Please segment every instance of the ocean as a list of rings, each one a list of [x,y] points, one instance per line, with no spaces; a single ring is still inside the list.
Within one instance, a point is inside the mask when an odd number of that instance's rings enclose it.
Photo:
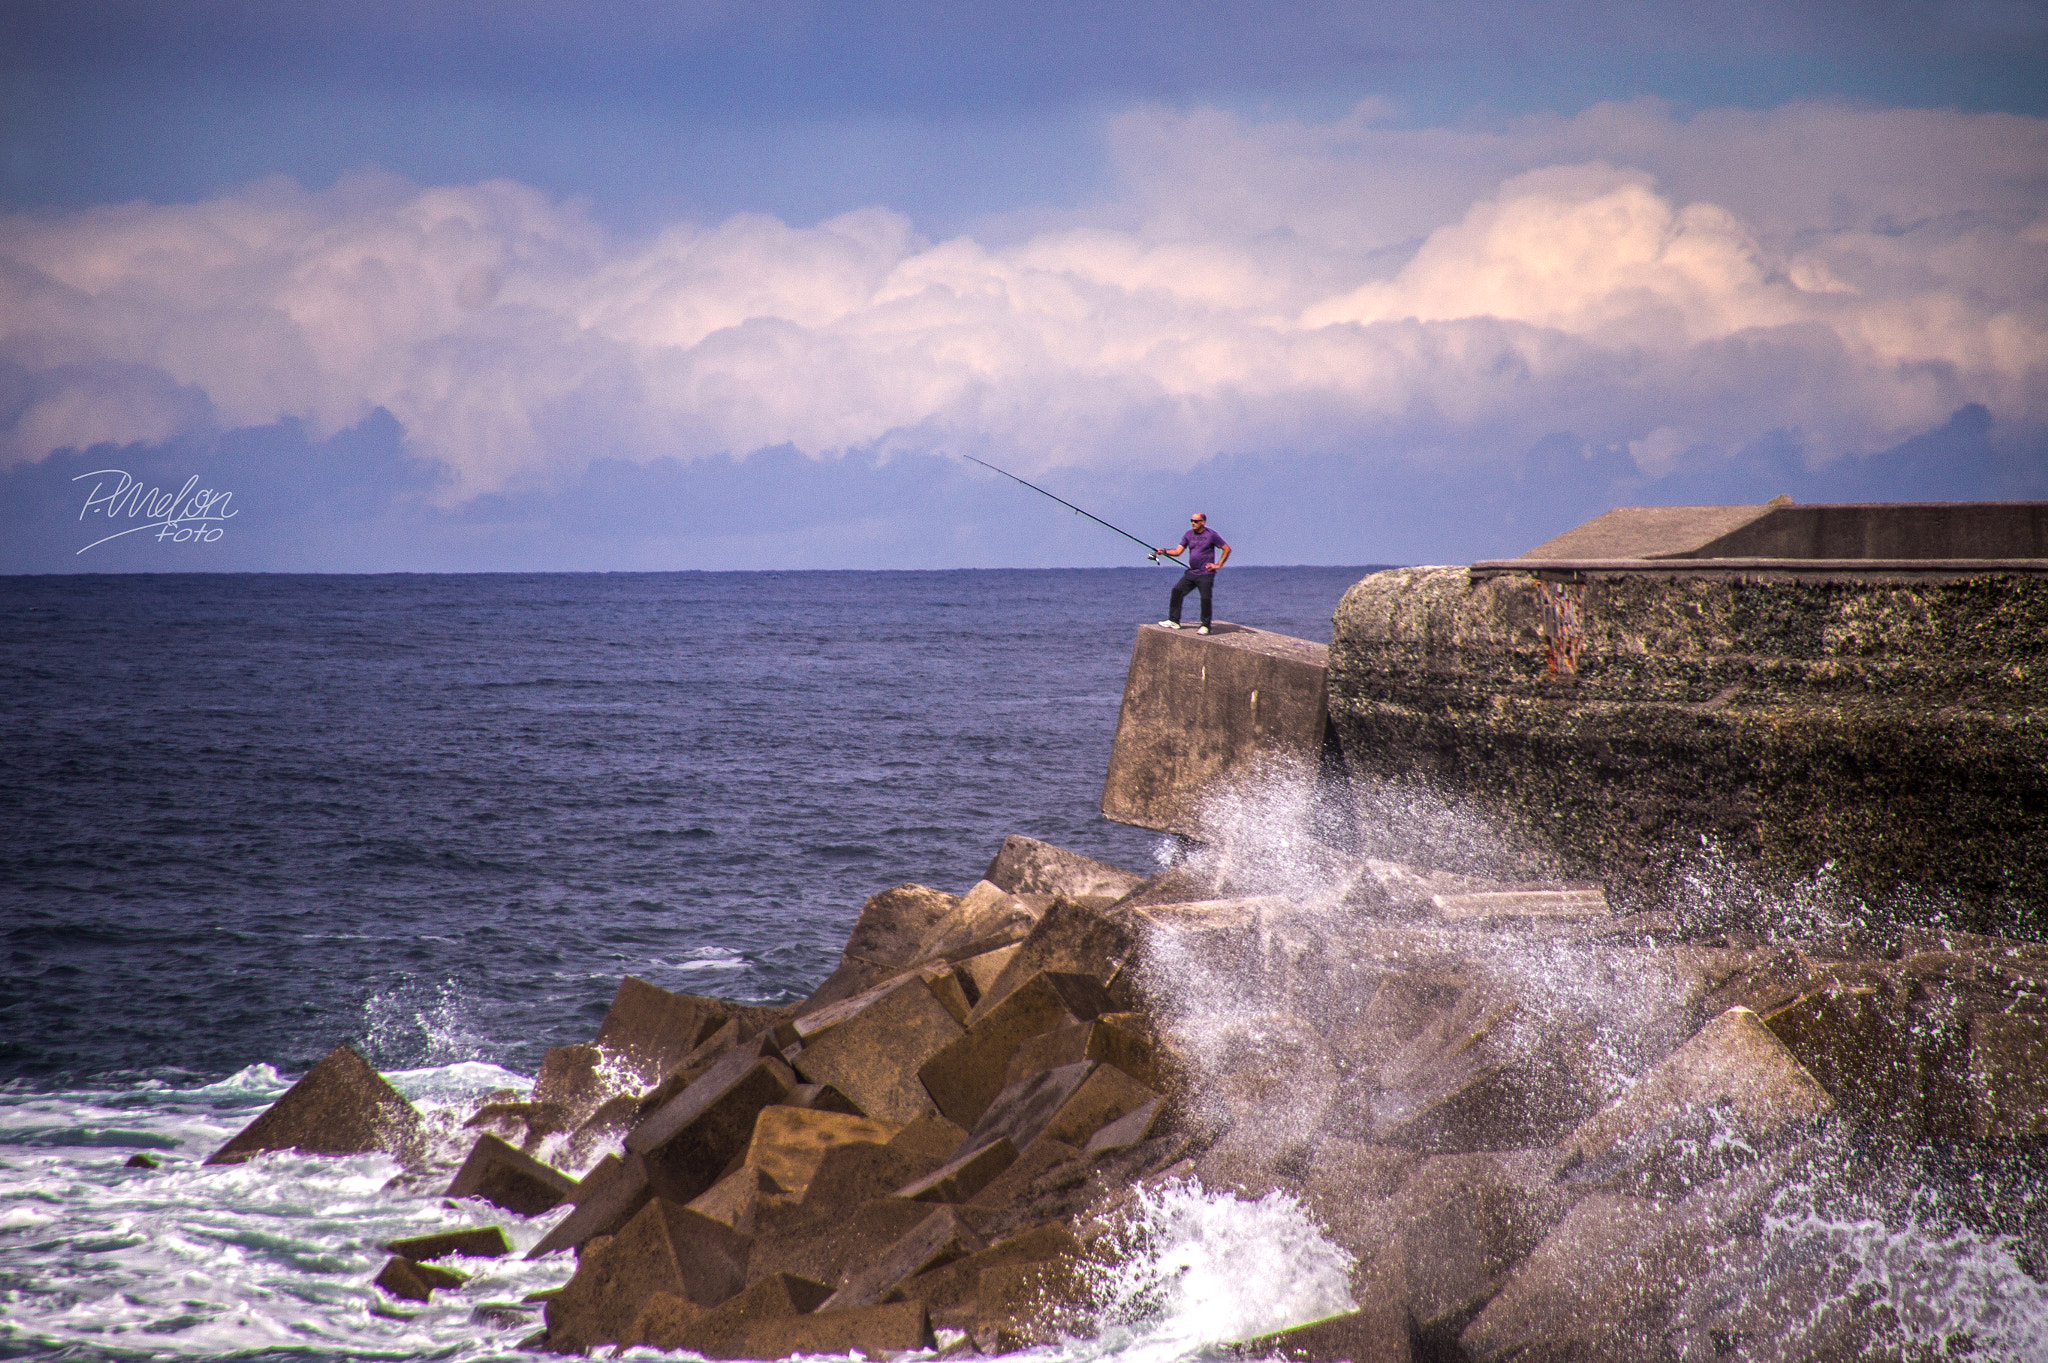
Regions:
[[[1135,626],[1162,615],[1169,572],[1144,570],[348,576],[184,575],[0,577],[0,938],[0,1357],[385,1359],[509,1357],[536,1320],[521,1296],[566,1277],[566,1263],[512,1260],[420,1311],[394,1311],[369,1285],[387,1239],[466,1220],[435,1197],[389,1189],[390,1160],[279,1155],[225,1169],[198,1163],[333,1045],[352,1043],[430,1114],[447,1149],[459,1154],[461,1106],[480,1093],[525,1085],[546,1047],[590,1039],[621,976],[752,1002],[799,999],[829,972],[864,898],[906,880],[964,891],[1012,831],[1145,871],[1168,852],[1157,835],[1103,821],[1096,809]],[[1160,1253],[1183,1304],[1136,1332],[1068,1349],[1079,1357],[1180,1358],[1212,1341],[1334,1309],[1343,1274],[1296,1208],[1182,1194],[1158,1205]],[[1219,617],[1323,641],[1336,600],[1367,568],[1230,568],[1218,589]],[[513,1226],[522,1247],[545,1226]]]

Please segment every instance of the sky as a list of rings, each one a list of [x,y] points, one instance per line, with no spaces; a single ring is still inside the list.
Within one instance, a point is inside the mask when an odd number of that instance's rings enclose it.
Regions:
[[[1172,543],[1201,508],[1246,564],[1459,562],[1515,554],[1614,505],[2048,498],[2048,0],[1683,4],[1077,4],[594,3],[0,0],[0,572],[613,570],[1094,566],[1143,561],[1133,545],[967,460],[1006,467],[1152,542]]]

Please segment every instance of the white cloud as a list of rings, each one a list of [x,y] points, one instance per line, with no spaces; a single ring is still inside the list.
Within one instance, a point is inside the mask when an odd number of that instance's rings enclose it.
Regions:
[[[450,496],[549,483],[597,457],[699,456],[790,443],[810,453],[869,446],[998,448],[1021,464],[1185,466],[1223,450],[1511,449],[1557,430],[1631,452],[1648,473],[1790,429],[1820,458],[1896,442],[1977,401],[2008,422],[2048,420],[2048,120],[1808,106],[1681,118],[1646,103],[1476,130],[1387,128],[1372,108],[1331,124],[1251,124],[1215,111],[1130,113],[1110,127],[1125,190],[1101,210],[1027,231],[927,243],[902,216],[878,207],[802,228],[754,215],[616,242],[570,206],[509,182],[423,189],[368,175],[318,195],[271,183],[210,203],[0,219],[0,361],[25,376],[26,400],[0,437],[17,463],[63,447],[297,418],[326,435],[383,406],[451,473]]]

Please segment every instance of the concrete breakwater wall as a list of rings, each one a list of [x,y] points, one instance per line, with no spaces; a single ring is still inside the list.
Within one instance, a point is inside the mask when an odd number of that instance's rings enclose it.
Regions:
[[[1784,887],[1828,864],[1852,892],[1882,897],[1907,887],[1946,893],[1978,928],[2013,927],[2048,903],[2048,575],[1988,572],[1931,578],[1687,570],[1548,573],[1506,564],[1491,572],[1435,567],[1375,574],[1352,587],[1337,609],[1329,669],[1330,710],[1352,772],[1367,780],[1417,780],[1482,809],[1512,838],[1564,871],[1651,893],[1705,836],[1768,883]]]
[[[593,1041],[550,1050],[532,1092],[486,1098],[450,1146],[352,1052],[340,1048],[218,1153],[219,1164],[273,1150],[390,1152],[408,1166],[387,1195],[448,1200],[454,1226],[395,1243],[375,1285],[388,1307],[464,1291],[465,1263],[522,1246],[562,1269],[561,1286],[476,1318],[533,1330],[526,1346],[565,1354],[628,1345],[729,1359],[844,1352],[990,1354],[1115,1330],[1124,1344],[1180,1309],[1185,1258],[1152,1259],[1172,1205],[1300,1207],[1319,1229],[1339,1278],[1316,1293],[1279,1278],[1258,1328],[1175,1334],[1149,1356],[1380,1360],[2024,1357],[2048,1342],[2048,1181],[2030,1155],[2048,1128],[2048,951],[1993,939],[1923,934],[1884,956],[1821,943],[1685,943],[1663,914],[1615,914],[1597,886],[1511,886],[1398,862],[1327,860],[1279,894],[1206,854],[1149,879],[1015,837],[965,895],[902,885],[866,900],[835,975],[803,1003],[769,1009],[674,993],[628,978]],[[1236,1277],[1254,1280],[1277,1246],[1237,1245]],[[1963,1245],[1970,1276],[1948,1271]]]

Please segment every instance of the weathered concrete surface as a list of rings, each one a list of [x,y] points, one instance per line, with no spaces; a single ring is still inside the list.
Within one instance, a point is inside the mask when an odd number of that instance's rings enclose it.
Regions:
[[[511,1245],[502,1228],[494,1226],[436,1233],[396,1240],[384,1246],[389,1253],[419,1263],[456,1255],[479,1258],[498,1258],[510,1254]]]
[[[389,1295],[405,1300],[426,1302],[435,1289],[459,1287],[466,1280],[462,1274],[416,1262],[400,1255],[389,1259],[373,1283]]]
[[[337,1046],[263,1113],[211,1155],[207,1164],[238,1163],[264,1151],[292,1149],[311,1154],[351,1154],[385,1151],[407,1160],[416,1154],[422,1135],[419,1113],[350,1047]]]
[[[731,1228],[659,1198],[648,1203],[614,1238],[583,1256],[573,1277],[546,1305],[550,1344],[557,1352],[586,1352],[594,1344],[618,1342],[629,1337],[643,1307],[655,1292],[667,1292],[708,1308],[728,1299],[745,1286],[749,1241]]]
[[[1012,894],[1041,894],[1074,897],[1105,895],[1118,899],[1134,890],[1143,878],[1108,864],[1016,833],[1007,837],[984,875],[985,880]]]
[[[480,1137],[444,1193],[449,1198],[474,1197],[524,1216],[540,1215],[572,1196],[577,1180],[529,1156],[488,1133]]]
[[[1881,895],[1903,885],[1939,887],[1985,909],[1965,926],[2010,929],[2014,914],[2048,902],[2048,577],[2014,572],[1907,581],[1873,577],[1796,581],[1786,573],[1587,573],[1579,583],[1545,581],[1527,572],[1480,577],[1462,568],[1412,568],[1372,574],[1350,588],[1337,610],[1329,667],[1330,709],[1350,771],[1361,780],[1422,783],[1481,808],[1526,855],[1521,873],[1587,876],[1628,891],[1660,888],[1704,834],[1768,884],[1790,885],[1829,861],[1849,891]]]
[[[1149,829],[1197,835],[1202,796],[1219,783],[1277,758],[1314,763],[1322,752],[1327,722],[1324,688],[1325,648],[1320,644],[1222,623],[1210,637],[1148,625],[1139,627],[1100,805],[1105,817]]]

